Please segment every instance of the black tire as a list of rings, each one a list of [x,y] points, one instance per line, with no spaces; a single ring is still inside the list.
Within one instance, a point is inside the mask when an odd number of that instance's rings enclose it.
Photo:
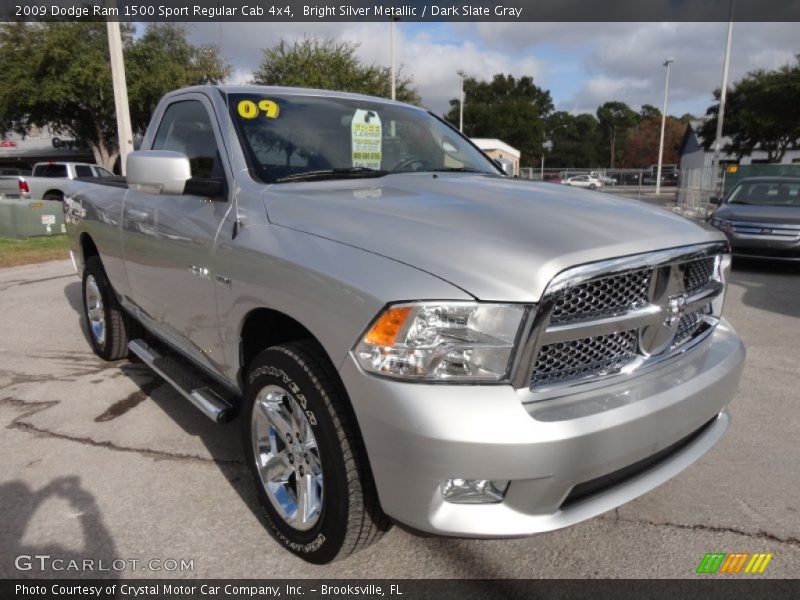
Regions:
[[[43,200],[63,202],[64,197],[62,192],[49,192],[44,195]]]
[[[128,355],[128,341],[137,335],[140,325],[121,308],[98,256],[91,256],[86,260],[83,272],[82,286],[83,306],[83,316],[88,338],[95,354],[107,361],[112,361],[124,358]],[[92,287],[92,281],[96,286],[102,304],[101,308],[102,315],[98,320],[90,317],[88,304],[93,292],[87,298],[87,286]],[[98,331],[91,326],[93,322],[103,324],[103,335],[98,335]]]
[[[592,190],[596,190],[597,186],[594,184],[590,184],[589,189]]]
[[[376,541],[389,529],[390,523],[380,507],[363,444],[345,391],[324,353],[312,343],[306,341],[267,348],[255,358],[247,374],[245,399],[242,409],[242,439],[248,467],[271,534],[285,548],[310,563],[324,564],[346,557]],[[277,386],[306,401],[296,403],[302,408],[314,438],[321,466],[322,496],[315,523],[306,530],[297,529],[279,513],[268,494],[256,464],[253,415],[260,392]],[[293,463],[296,501],[298,466]]]

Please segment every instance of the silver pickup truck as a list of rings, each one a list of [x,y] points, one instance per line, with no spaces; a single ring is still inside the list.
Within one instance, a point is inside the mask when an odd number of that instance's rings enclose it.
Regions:
[[[283,546],[312,563],[342,558],[378,539],[393,519],[417,530],[452,536],[505,537],[534,534],[568,526],[617,507],[673,477],[709,450],[729,426],[728,404],[737,390],[746,350],[721,313],[731,256],[724,235],[654,207],[606,194],[509,178],[454,128],[423,109],[372,97],[312,90],[262,87],[195,87],[170,93],[157,107],[141,150],[128,155],[126,180],[75,181],[65,202],[72,257],[83,281],[84,317],[94,352],[110,361],[134,353],[209,417],[223,423],[238,414],[247,462],[272,533]]]

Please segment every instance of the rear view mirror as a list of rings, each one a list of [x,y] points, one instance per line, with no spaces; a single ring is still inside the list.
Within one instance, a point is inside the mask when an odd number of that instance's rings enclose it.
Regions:
[[[134,190],[145,193],[154,194],[178,195],[183,194],[187,182],[191,177],[191,169],[189,160],[187,156],[178,152],[158,150],[132,152],[128,155],[126,165],[127,179],[129,187]]]

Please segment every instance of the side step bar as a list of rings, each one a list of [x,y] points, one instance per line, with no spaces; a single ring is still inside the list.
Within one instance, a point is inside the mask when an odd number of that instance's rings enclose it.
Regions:
[[[235,415],[235,410],[228,401],[212,389],[211,384],[198,370],[182,361],[169,355],[162,355],[154,348],[141,339],[136,339],[129,342],[128,348],[146,364],[157,373],[209,418],[219,424],[229,422]]]

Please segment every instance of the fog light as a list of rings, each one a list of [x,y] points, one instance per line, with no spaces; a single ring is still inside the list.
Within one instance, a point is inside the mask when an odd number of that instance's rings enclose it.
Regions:
[[[502,501],[509,484],[509,480],[474,480],[457,478],[444,481],[441,486],[443,498],[448,502],[454,503],[467,504],[498,503]]]

